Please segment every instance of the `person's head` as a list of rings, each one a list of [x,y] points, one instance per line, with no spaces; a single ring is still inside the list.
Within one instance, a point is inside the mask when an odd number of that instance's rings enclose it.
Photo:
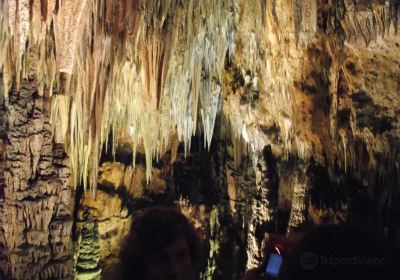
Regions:
[[[121,274],[123,279],[133,279],[154,280],[163,279],[168,280],[183,279],[181,280],[197,279],[202,252],[201,243],[200,239],[194,228],[186,217],[175,208],[167,207],[154,207],[143,211],[145,212],[133,220],[131,230],[125,241],[121,254]]]
[[[283,280],[288,280],[305,279],[309,280],[318,279],[389,279],[386,270],[389,260],[382,244],[363,229],[349,225],[324,225],[316,228],[305,234],[301,241],[295,247],[292,255],[284,262],[278,279]]]

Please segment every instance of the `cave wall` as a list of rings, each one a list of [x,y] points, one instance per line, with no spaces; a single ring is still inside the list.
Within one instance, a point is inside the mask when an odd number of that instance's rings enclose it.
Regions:
[[[3,277],[14,279],[72,279],[72,258],[73,254],[71,238],[71,231],[73,222],[71,212],[73,205],[73,190],[69,184],[70,174],[68,163],[68,158],[62,145],[53,144],[50,122],[50,104],[49,100],[37,94],[37,85],[35,80],[22,80],[21,87],[18,91],[14,89],[10,91],[7,107],[2,134],[2,158],[1,221],[0,225],[1,269]]]
[[[3,213],[4,205],[4,189],[5,185],[4,172],[6,164],[5,157],[5,144],[6,140],[5,127],[4,125],[5,121],[5,114],[6,110],[3,98],[0,103],[1,116],[0,125],[1,140],[0,141],[0,157],[1,155],[0,162],[0,185],[1,183],[0,190],[0,209],[1,217],[4,217],[4,211]],[[7,269],[7,254],[5,244],[4,227],[4,223],[5,222],[1,221],[0,225],[0,265],[1,269],[0,276],[5,278],[5,274]]]
[[[222,279],[239,275],[242,271],[236,269],[237,264],[226,258],[233,254],[239,263],[243,262],[245,235],[240,233],[242,229],[240,223],[243,219],[234,222],[230,201],[227,191],[227,180],[225,172],[225,165],[226,161],[221,143],[215,142],[211,148],[213,152],[209,153],[204,149],[202,140],[194,139],[191,153],[186,156],[182,145],[178,150],[173,164],[171,164],[172,153],[168,153],[155,164],[151,182],[146,182],[144,155],[139,153],[137,159],[135,170],[131,168],[132,151],[124,149],[117,150],[116,157],[116,162],[109,162],[110,155],[103,155],[104,162],[100,165],[99,183],[96,198],[92,197],[90,193],[82,193],[80,207],[77,214],[77,247],[80,247],[79,237],[82,229],[86,222],[83,218],[85,212],[90,213],[98,227],[98,243],[100,247],[100,258],[97,262],[102,271],[102,279],[112,279],[119,262],[118,255],[122,241],[128,232],[131,221],[144,209],[156,205],[176,205],[193,223],[204,241],[205,249],[205,256],[211,256],[204,264],[203,279]],[[103,205],[110,205],[106,209]],[[243,264],[238,267],[244,268]]]
[[[77,222],[79,224],[77,234],[80,235],[79,228],[86,223],[82,217],[86,211],[90,212],[99,230],[97,240],[100,252],[100,259],[96,253],[92,258],[97,260],[97,267],[101,269],[102,279],[112,279],[119,262],[118,254],[124,237],[128,232],[131,221],[143,210],[154,205],[176,205],[193,223],[203,240],[207,259],[202,272],[202,279],[240,279],[244,272],[260,264],[263,259],[263,251],[265,238],[272,234],[283,234],[303,231],[319,224],[351,222],[380,237],[389,241],[394,251],[399,250],[398,241],[399,211],[394,205],[383,216],[378,213],[366,187],[355,179],[342,172],[340,181],[330,179],[329,168],[322,166],[314,161],[306,161],[293,158],[282,160],[274,156],[269,145],[255,158],[250,149],[235,161],[235,145],[246,145],[244,141],[234,144],[235,138],[230,138],[231,133],[220,118],[216,126],[218,138],[212,143],[210,152],[205,148],[202,136],[193,139],[191,152],[185,156],[184,147],[180,146],[175,156],[169,152],[155,164],[153,179],[150,183],[146,183],[144,155],[139,153],[133,175],[131,165],[132,151],[123,147],[117,150],[114,163],[111,155],[103,155],[100,170],[97,195],[94,200],[90,192],[82,193]],[[171,165],[172,156],[175,160]],[[76,248],[80,247],[78,240]]]
[[[69,5],[56,5],[56,1],[22,1],[9,0],[0,2],[0,215],[0,277],[44,279],[82,277],[111,279],[118,262],[119,247],[135,215],[148,206],[159,204],[177,204],[192,220],[204,238],[209,255],[202,277],[210,279],[237,278],[247,269],[257,266],[262,259],[263,241],[268,234],[295,232],[310,224],[338,223],[350,220],[385,238],[397,253],[400,247],[400,94],[399,1],[242,0],[199,2],[165,1],[95,1],[71,1]],[[160,50],[151,60],[149,53]]]

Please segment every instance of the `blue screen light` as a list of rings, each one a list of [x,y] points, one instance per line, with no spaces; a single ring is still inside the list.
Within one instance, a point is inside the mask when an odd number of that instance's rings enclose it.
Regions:
[[[272,277],[277,277],[278,275],[282,264],[283,258],[282,256],[274,253],[271,253],[269,257],[267,266],[266,267],[266,273]]]

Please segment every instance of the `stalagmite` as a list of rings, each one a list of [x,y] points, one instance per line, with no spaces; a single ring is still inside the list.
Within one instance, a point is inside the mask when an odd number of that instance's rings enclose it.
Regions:
[[[307,222],[342,222],[365,211],[367,203],[371,202],[384,236],[395,235],[400,229],[391,222],[397,214],[399,175],[399,33],[400,4],[398,0],[339,1],[295,0],[187,0],[1,0],[0,5],[0,181],[0,215],[6,217],[6,222],[0,221],[0,277],[29,278],[28,271],[32,267],[32,278],[67,278],[72,276],[71,247],[72,208],[81,212],[79,202],[82,194],[96,203],[95,196],[108,196],[119,199],[122,206],[109,216],[118,219],[134,218],[137,211],[156,202],[173,202],[180,197],[193,204],[193,215],[203,215],[198,221],[213,220],[212,225],[201,226],[214,252],[210,256],[208,276],[220,277],[219,265],[227,271],[223,257],[236,252],[239,262],[233,278],[242,276],[244,267],[257,267],[262,261],[262,244],[269,233],[292,233]],[[115,233],[121,241],[124,235],[116,230],[104,230],[106,222],[96,216],[103,230],[99,237],[99,244]],[[105,167],[112,161],[117,161],[114,171],[119,180],[105,180]],[[94,278],[100,274],[99,266],[105,265],[95,252]],[[94,215],[107,210],[109,205],[90,208]],[[118,259],[115,250],[109,257]]]

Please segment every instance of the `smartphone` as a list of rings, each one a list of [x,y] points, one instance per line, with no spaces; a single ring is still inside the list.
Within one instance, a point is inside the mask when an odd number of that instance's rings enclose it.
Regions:
[[[266,275],[267,275],[274,278],[278,277],[282,264],[283,260],[283,256],[280,254],[271,252],[269,255],[267,262],[267,264],[265,270]]]

